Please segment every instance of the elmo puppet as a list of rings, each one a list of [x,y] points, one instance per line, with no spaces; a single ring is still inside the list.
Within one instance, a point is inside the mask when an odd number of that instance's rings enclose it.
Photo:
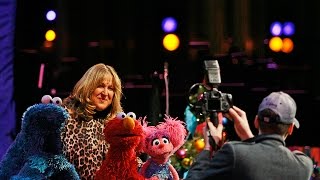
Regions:
[[[100,168],[96,174],[96,180],[145,180],[146,178],[139,174],[138,171],[137,153],[141,152],[141,143],[144,136],[143,129],[140,121],[136,119],[136,115],[132,112],[127,113],[121,112],[113,119],[108,121],[105,127],[104,132],[105,138],[110,146],[107,153],[106,158],[102,163]]]

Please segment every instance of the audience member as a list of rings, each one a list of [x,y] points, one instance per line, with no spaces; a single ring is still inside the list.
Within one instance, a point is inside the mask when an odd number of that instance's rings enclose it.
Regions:
[[[197,157],[195,161],[190,168],[186,179],[195,179],[199,180],[208,179],[226,179],[230,180],[234,179],[241,180],[264,180],[268,179],[277,180],[309,180],[313,171],[313,162],[307,155],[299,151],[291,151],[285,145],[285,139],[293,133],[294,127],[299,128],[299,121],[295,118],[297,106],[293,98],[285,92],[273,92],[264,98],[259,107],[254,123],[260,134],[254,137],[250,129],[246,115],[244,111],[234,105],[226,115],[234,121],[234,127],[237,134],[242,141],[231,141],[224,143],[220,149],[215,152],[209,147],[208,138],[205,134],[206,147]],[[223,126],[221,122],[216,127],[207,119],[208,128],[203,128],[209,131],[216,144],[221,144]]]

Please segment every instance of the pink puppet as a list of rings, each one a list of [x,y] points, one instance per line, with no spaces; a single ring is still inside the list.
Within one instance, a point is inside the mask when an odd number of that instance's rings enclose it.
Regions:
[[[171,118],[170,116],[165,116],[164,120],[165,121],[156,126],[147,126],[146,120],[143,124],[143,128],[145,133],[145,138],[143,144],[143,151],[151,157],[144,163],[140,171],[141,174],[146,178],[156,177],[161,180],[179,180],[179,176],[177,172],[174,167],[170,163],[170,157],[184,144],[187,133],[184,122],[179,120]]]

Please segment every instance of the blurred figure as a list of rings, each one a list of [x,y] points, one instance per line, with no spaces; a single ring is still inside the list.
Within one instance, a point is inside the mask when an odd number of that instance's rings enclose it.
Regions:
[[[320,167],[316,166],[318,167],[315,167],[312,175],[311,180],[320,180],[320,176],[319,171],[320,171]]]

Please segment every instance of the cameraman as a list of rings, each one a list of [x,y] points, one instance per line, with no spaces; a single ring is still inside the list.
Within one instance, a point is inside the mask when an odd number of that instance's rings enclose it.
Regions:
[[[259,134],[255,138],[250,129],[245,112],[235,106],[229,109],[227,114],[234,122],[234,127],[236,132],[242,141],[231,141],[223,144],[221,148],[215,152],[209,145],[208,138],[206,134],[207,128],[204,128],[204,135],[206,144],[205,148],[197,157],[195,161],[190,168],[186,179],[198,180],[209,179],[218,179],[231,180],[233,179],[242,180],[309,180],[313,170],[313,162],[308,156],[299,151],[291,151],[285,147],[285,140],[288,135],[291,135],[295,126],[299,129],[299,122],[295,119],[296,111],[296,103],[289,95],[283,92],[273,92],[263,99],[259,107],[257,116],[254,121],[254,125],[259,130]],[[207,118],[207,122],[210,133],[216,144],[220,144],[222,137],[222,132],[223,126],[220,119],[218,126],[216,128]]]

